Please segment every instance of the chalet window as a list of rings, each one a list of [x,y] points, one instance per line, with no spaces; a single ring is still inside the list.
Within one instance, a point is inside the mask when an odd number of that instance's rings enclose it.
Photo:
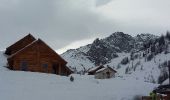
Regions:
[[[47,71],[48,73],[48,64],[42,64],[42,66],[46,73]]]
[[[20,68],[22,71],[27,71],[28,67],[27,69],[28,65],[27,61],[21,61]]]

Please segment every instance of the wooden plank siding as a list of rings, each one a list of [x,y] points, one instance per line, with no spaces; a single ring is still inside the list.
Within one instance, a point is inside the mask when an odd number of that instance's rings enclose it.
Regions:
[[[169,95],[165,96],[158,95],[156,99],[157,100],[170,100],[170,99]],[[142,96],[142,100],[151,100],[153,99],[149,96]]]
[[[67,62],[63,59],[53,50],[44,42],[40,39],[39,39],[37,40],[36,40],[30,44],[26,46],[20,50],[10,56],[8,59],[9,68],[13,70],[23,70],[23,66],[25,66],[25,71],[39,72],[48,73],[52,73],[60,75],[66,75],[66,76],[72,73],[72,71],[66,66]]]

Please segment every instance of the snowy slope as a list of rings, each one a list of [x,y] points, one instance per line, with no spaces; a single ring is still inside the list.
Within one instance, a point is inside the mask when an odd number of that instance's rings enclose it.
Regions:
[[[164,70],[164,67],[162,66],[165,62],[170,60],[170,53],[166,54],[162,53],[157,55],[156,54],[155,58],[150,61],[145,61],[145,58],[140,58],[136,59],[133,61],[133,65],[132,66],[132,62],[131,60],[128,64],[124,65],[123,65],[119,62],[121,62],[121,58],[122,59],[125,57],[129,57],[129,54],[124,54],[117,58],[112,60],[111,63],[105,64],[111,66],[111,67],[113,66],[117,66],[117,67],[114,67],[118,72],[118,75],[124,77],[129,77],[131,78],[146,81],[144,82],[158,83],[158,79],[161,74],[162,74],[162,70]],[[126,74],[127,67],[128,69],[127,73]],[[118,67],[119,67],[120,68],[116,68]],[[166,67],[165,69],[167,69]]]
[[[74,74],[73,76],[74,78],[74,82],[70,82],[69,77],[55,75],[53,74],[49,74],[34,72],[14,71],[6,70],[1,69],[2,65],[6,63],[6,59],[3,54],[2,52],[0,55],[1,66],[0,64],[0,99],[5,100],[133,100],[136,96],[147,95],[148,95],[151,90],[155,87],[157,86],[157,84],[147,83],[140,80],[136,80],[131,78],[119,78],[119,77],[111,79],[100,80],[94,79],[94,77],[93,76],[83,75],[78,75]]]
[[[90,46],[91,45],[86,45],[88,46],[81,47],[77,49],[68,50],[68,51],[61,55],[68,63],[67,66],[69,66],[73,68],[76,68],[77,72],[78,71],[84,70],[85,69],[83,68],[88,69],[95,66],[94,63],[91,62],[87,57],[86,52],[89,50]]]
[[[58,76],[50,74],[34,73],[29,72],[7,71],[0,71],[0,82],[1,80],[0,87],[0,98],[4,100],[54,100],[58,99],[59,100],[133,100],[134,96],[139,95],[139,96],[144,95],[148,95],[149,93],[156,85],[139,81],[129,79],[125,80],[119,79],[101,80],[97,80],[88,76],[84,76],[74,75],[75,80],[74,82],[70,82],[68,77]]]

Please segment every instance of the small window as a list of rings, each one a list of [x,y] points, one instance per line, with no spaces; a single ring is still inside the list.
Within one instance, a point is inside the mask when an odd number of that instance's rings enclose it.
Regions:
[[[48,64],[42,64],[42,66],[44,70],[44,72],[48,72]]]
[[[22,71],[27,71],[28,64],[27,61],[21,61],[20,68]]]
[[[44,68],[48,68],[48,64],[42,64],[43,69]]]

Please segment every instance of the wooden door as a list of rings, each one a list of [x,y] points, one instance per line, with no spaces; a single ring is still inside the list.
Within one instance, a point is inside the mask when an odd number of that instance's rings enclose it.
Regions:
[[[110,71],[106,72],[106,77],[109,78],[110,78],[110,72],[108,72]]]
[[[51,73],[58,74],[59,74],[59,64],[55,63],[54,62],[52,66],[53,68],[53,72]]]

